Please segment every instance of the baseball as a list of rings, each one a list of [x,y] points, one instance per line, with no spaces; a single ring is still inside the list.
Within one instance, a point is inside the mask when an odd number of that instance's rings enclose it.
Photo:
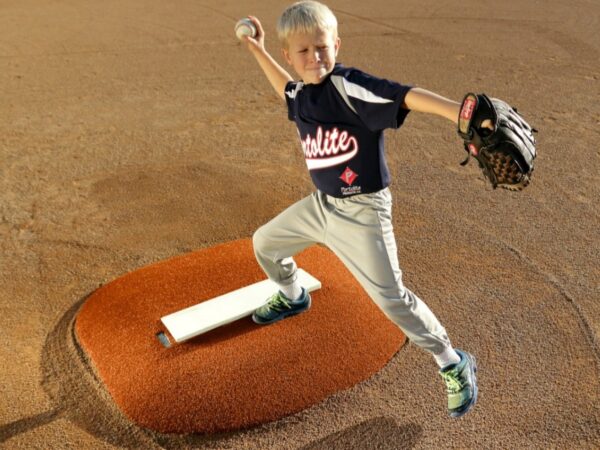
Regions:
[[[235,26],[235,32],[238,39],[242,40],[244,36],[256,37],[257,31],[256,26],[249,18],[245,18],[238,21]]]

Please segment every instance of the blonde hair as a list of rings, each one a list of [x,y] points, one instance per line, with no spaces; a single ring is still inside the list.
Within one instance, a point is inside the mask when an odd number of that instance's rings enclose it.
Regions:
[[[284,10],[279,19],[276,28],[278,37],[284,47],[287,47],[289,36],[293,34],[314,34],[317,30],[328,31],[332,31],[335,39],[337,36],[337,19],[331,10],[325,5],[316,1],[309,0],[296,2]]]

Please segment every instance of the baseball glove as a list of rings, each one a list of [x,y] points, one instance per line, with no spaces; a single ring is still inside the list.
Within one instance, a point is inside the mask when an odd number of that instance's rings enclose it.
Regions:
[[[511,190],[521,190],[529,184],[532,172],[534,168],[533,162],[536,156],[536,141],[533,133],[538,131],[531,127],[515,109],[502,100],[490,98],[484,94],[478,94],[468,93],[463,100],[460,110],[458,125],[458,133],[463,139],[468,156],[460,165],[466,165],[472,155],[476,158],[485,176],[491,183],[494,189],[499,186]],[[491,123],[493,130],[484,126]]]

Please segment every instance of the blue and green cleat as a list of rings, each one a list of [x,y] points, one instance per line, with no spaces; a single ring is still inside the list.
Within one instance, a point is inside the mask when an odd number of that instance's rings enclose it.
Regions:
[[[456,349],[455,350],[462,359],[459,363],[448,366],[440,370],[440,374],[445,382],[448,396],[448,411],[451,417],[459,417],[465,414],[473,407],[476,402],[478,393],[477,381],[476,377],[477,367],[475,358],[467,352]]]
[[[271,297],[269,298],[268,303],[256,310],[252,317],[253,321],[258,324],[269,324],[278,321],[287,317],[301,313],[309,309],[311,305],[311,298],[308,292],[302,287],[302,296],[297,300],[293,301],[284,296],[282,292],[279,291]]]

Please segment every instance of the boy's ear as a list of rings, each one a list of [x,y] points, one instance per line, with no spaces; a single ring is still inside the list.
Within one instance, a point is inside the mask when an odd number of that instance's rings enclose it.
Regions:
[[[338,37],[336,37],[336,40],[334,44],[335,54],[336,58],[341,45],[341,39]]]
[[[292,64],[289,54],[289,49],[283,48],[282,49],[282,55],[283,55],[285,60],[287,63],[287,64],[291,66]]]

